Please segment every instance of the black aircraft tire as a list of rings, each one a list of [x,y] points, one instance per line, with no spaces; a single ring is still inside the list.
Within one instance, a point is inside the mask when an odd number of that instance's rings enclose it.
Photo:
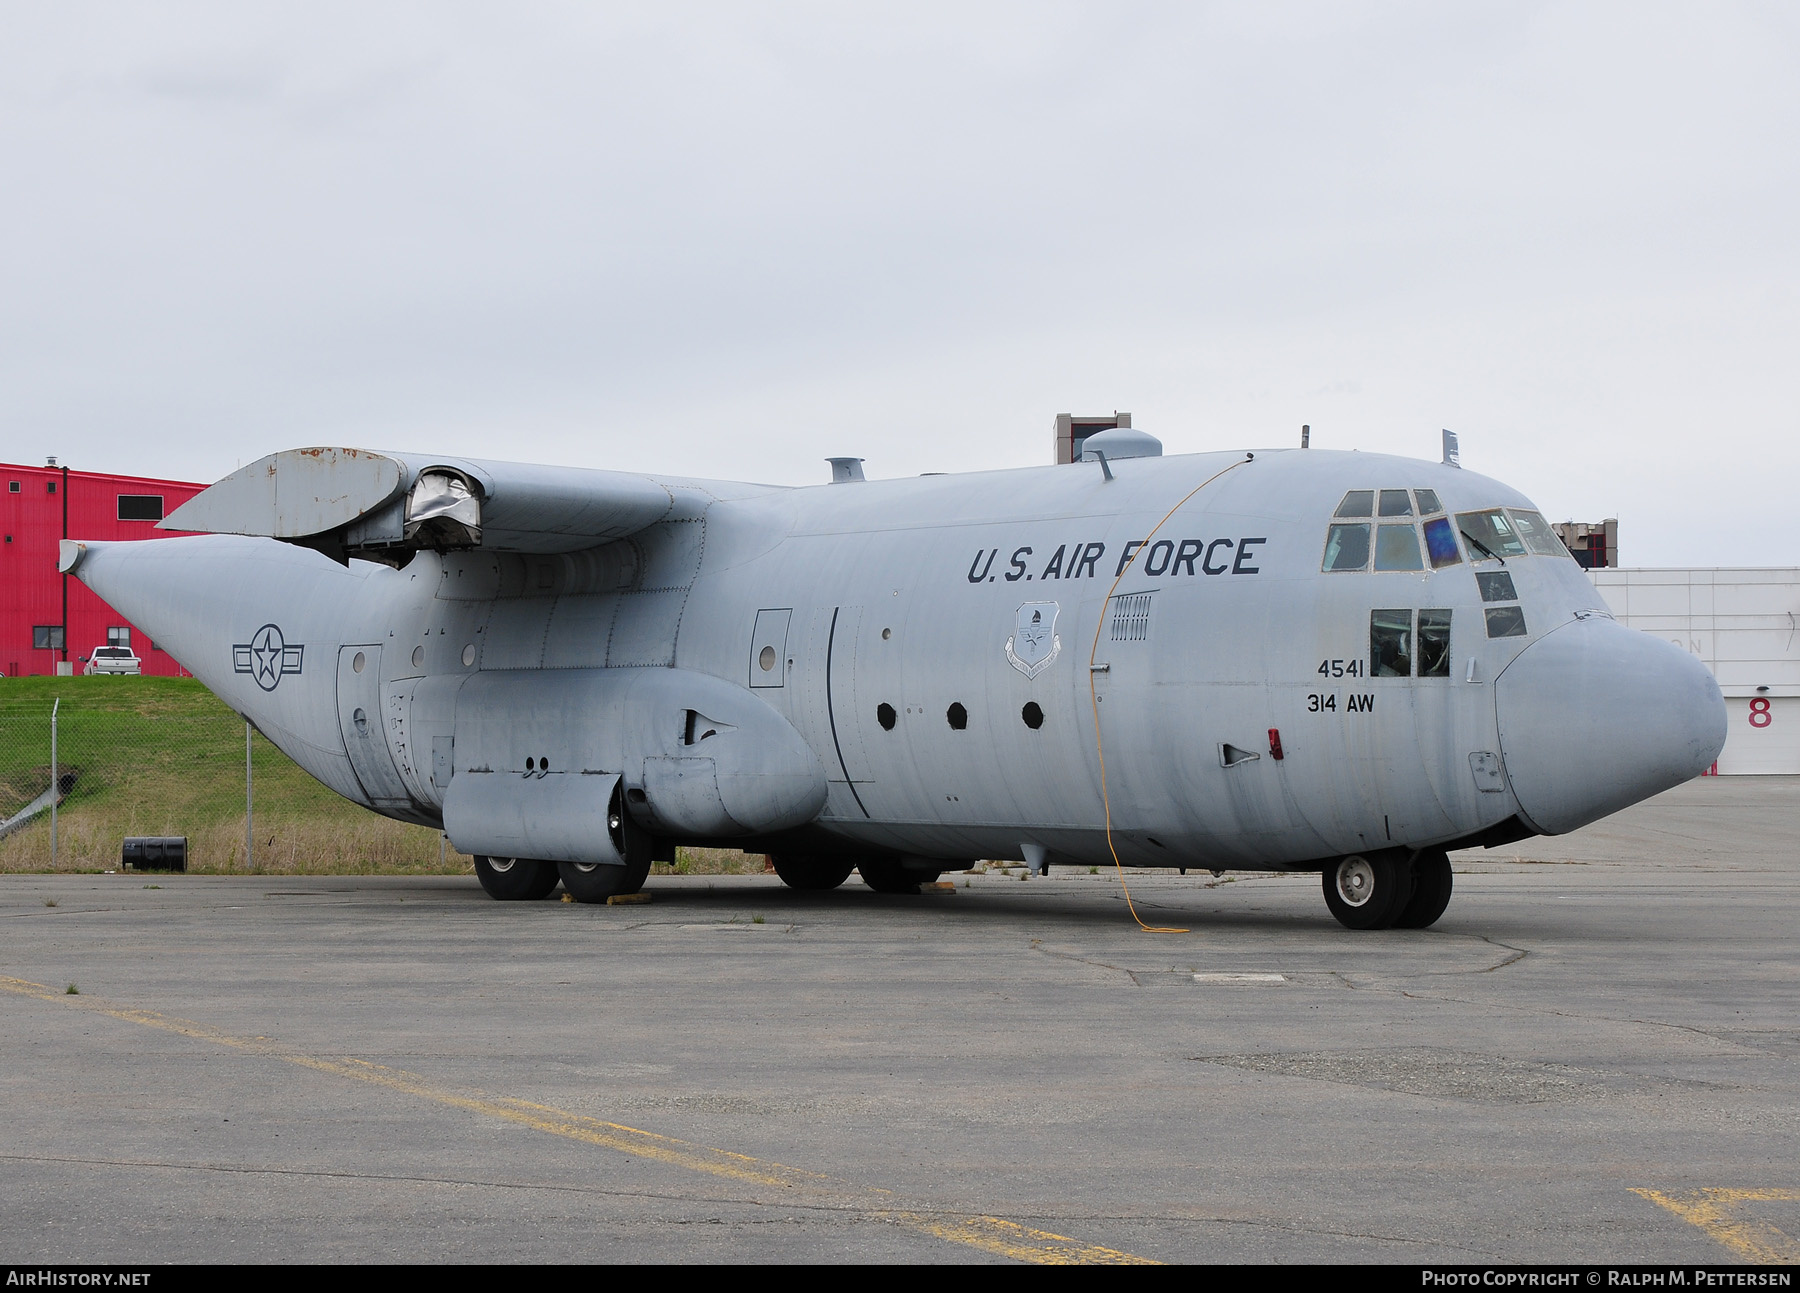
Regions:
[[[823,891],[835,889],[842,885],[857,866],[854,862],[825,857],[807,855],[775,854],[771,859],[777,874],[786,886],[800,891]]]
[[[864,884],[879,893],[917,895],[922,884],[935,882],[941,873],[937,871],[920,870],[904,867],[896,859],[864,860],[856,865]]]
[[[559,878],[557,864],[533,859],[513,858],[492,858],[476,854],[474,861],[477,876],[484,890],[495,900],[538,900],[546,897],[556,888]]]
[[[1413,867],[1413,891],[1411,897],[1393,924],[1395,928],[1418,929],[1428,928],[1440,918],[1447,907],[1453,889],[1453,874],[1447,854],[1440,849],[1422,851],[1415,860]]]
[[[609,897],[639,892],[651,868],[648,856],[636,861],[619,864],[596,864],[561,862],[556,864],[565,890],[575,901],[585,903],[604,903]]]
[[[1412,894],[1412,873],[1405,856],[1388,853],[1375,853],[1367,855],[1349,855],[1323,872],[1323,889],[1326,902],[1334,917],[1347,928],[1355,930],[1383,929],[1392,926],[1405,907]]]

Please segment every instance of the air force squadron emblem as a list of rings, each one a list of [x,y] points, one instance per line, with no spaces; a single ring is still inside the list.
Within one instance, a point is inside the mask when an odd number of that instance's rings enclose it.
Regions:
[[[304,646],[286,644],[281,629],[273,624],[264,624],[253,636],[250,643],[233,645],[233,665],[235,673],[252,675],[258,686],[265,691],[273,691],[283,675],[302,673]]]
[[[1060,652],[1060,639],[1054,633],[1059,602],[1027,602],[1018,608],[1015,632],[1006,642],[1005,653],[1009,662],[1029,679],[1034,679],[1052,663]]]

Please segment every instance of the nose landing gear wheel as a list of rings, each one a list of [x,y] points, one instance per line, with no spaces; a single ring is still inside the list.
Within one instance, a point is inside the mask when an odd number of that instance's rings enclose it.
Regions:
[[[499,900],[537,900],[548,896],[556,887],[559,877],[556,864],[533,859],[477,856],[473,859],[477,875],[484,890],[493,898]]]
[[[1347,928],[1361,930],[1388,928],[1398,919],[1413,894],[1412,873],[1405,856],[1379,853],[1368,855],[1349,855],[1323,872],[1323,889],[1326,902],[1334,917]]]
[[[1452,870],[1446,853],[1442,850],[1426,850],[1419,854],[1413,864],[1413,891],[1411,897],[1394,922],[1394,928],[1423,929],[1429,927],[1444,913],[1451,896],[1453,883]]]
[[[835,889],[844,883],[855,866],[854,862],[837,860],[827,857],[776,854],[771,857],[776,873],[787,887],[805,891],[821,891]]]

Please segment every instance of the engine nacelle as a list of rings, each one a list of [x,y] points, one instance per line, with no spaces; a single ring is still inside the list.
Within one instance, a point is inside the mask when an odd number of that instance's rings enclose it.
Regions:
[[[745,689],[706,674],[677,669],[487,671],[469,678],[456,699],[452,777],[444,793],[444,828],[460,851],[490,855],[607,863],[622,862],[607,815],[616,802],[653,831],[686,839],[732,839],[790,829],[814,820],[826,802],[826,776],[820,761],[786,719]]]

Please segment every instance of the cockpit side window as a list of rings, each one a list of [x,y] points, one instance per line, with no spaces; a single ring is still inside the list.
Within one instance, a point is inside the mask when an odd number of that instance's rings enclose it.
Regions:
[[[1395,517],[1408,517],[1412,515],[1411,502],[1406,489],[1382,489],[1379,495],[1379,515],[1384,518]]]
[[[1378,609],[1371,612],[1370,631],[1371,654],[1370,671],[1374,677],[1407,677],[1411,675],[1412,613],[1410,609]]]
[[[1540,513],[1519,509],[1508,509],[1517,530],[1532,551],[1540,555],[1563,557],[1570,557],[1568,551],[1554,531],[1545,521]]]
[[[1422,678],[1431,677],[1448,677],[1450,673],[1450,656],[1452,611],[1448,609],[1421,609],[1418,614],[1418,676]]]
[[[1462,562],[1451,522],[1445,517],[1437,517],[1424,522],[1424,533],[1427,549],[1433,570]]]
[[[1501,508],[1461,513],[1455,517],[1465,541],[1469,542],[1471,559],[1475,560],[1525,555],[1526,547],[1514,525]]]
[[[1335,514],[1338,518],[1347,518],[1368,517],[1372,515],[1374,490],[1352,490],[1346,494]]]
[[[1361,571],[1368,567],[1370,552],[1370,524],[1333,524],[1329,529],[1322,568],[1326,571]]]

